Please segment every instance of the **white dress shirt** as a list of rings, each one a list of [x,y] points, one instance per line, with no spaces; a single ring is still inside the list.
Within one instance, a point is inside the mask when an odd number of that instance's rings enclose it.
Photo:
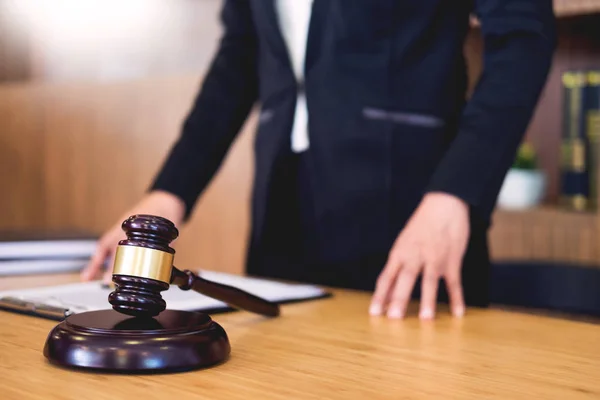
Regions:
[[[304,78],[304,72],[306,45],[312,9],[313,0],[276,0],[276,6],[279,17],[279,25],[284,39],[287,45],[289,56],[296,79],[301,82]],[[299,93],[297,99],[296,107],[293,126],[291,134],[291,147],[294,152],[299,153],[309,148],[308,127],[308,112],[304,93]]]

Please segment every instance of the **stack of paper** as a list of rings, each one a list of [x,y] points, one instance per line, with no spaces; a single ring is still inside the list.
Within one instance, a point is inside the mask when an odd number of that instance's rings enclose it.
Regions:
[[[76,271],[82,269],[93,254],[96,248],[97,239],[92,235],[80,232],[47,232],[38,231],[34,232],[0,232],[0,276],[68,272]]]

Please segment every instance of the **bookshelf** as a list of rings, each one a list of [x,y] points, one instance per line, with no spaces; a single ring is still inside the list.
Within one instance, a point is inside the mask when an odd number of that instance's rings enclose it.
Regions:
[[[538,208],[520,211],[497,210],[494,215],[490,235],[490,245],[493,258],[501,260],[528,260],[573,263],[600,268],[600,210],[577,212],[559,206],[560,185],[560,170],[559,163],[563,116],[563,90],[561,77],[566,70],[600,68],[600,0],[555,0],[555,9],[558,20],[558,44],[553,65],[546,86],[526,135],[527,140],[532,143],[538,154],[540,167],[548,176],[548,185],[544,204]],[[465,48],[471,74],[470,80],[473,86],[481,71],[480,59],[483,48],[479,30],[474,28]]]

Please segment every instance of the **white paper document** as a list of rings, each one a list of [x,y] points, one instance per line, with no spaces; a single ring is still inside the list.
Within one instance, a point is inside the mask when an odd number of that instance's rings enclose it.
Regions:
[[[28,289],[4,291],[0,292],[0,300],[8,298],[15,299],[25,302],[64,309],[70,314],[112,308],[108,301],[108,295],[115,289],[103,287],[99,282],[83,282],[54,286]],[[199,271],[199,275],[208,280],[221,283],[241,289],[255,295],[277,303],[311,299],[323,297],[329,294],[323,289],[314,285],[281,283],[267,280],[211,271]],[[178,310],[196,311],[225,309],[229,308],[227,304],[191,290],[187,291],[182,290],[173,284],[168,290],[161,292],[163,298],[166,302],[169,309]]]

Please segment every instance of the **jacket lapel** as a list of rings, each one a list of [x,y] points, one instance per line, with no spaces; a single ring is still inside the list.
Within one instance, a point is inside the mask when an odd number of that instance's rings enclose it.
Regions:
[[[266,27],[268,33],[267,38],[274,52],[287,66],[291,68],[291,64],[286,44],[281,31],[275,3],[276,0],[259,0],[255,3],[260,4],[264,7],[267,22]]]
[[[305,63],[305,74],[307,75],[318,59],[321,51],[321,48],[323,33],[326,23],[326,19],[330,4],[329,5],[329,0],[314,0],[312,8],[312,13],[309,27],[306,50]]]
[[[323,32],[326,22],[327,11],[329,10],[329,0],[314,0],[312,10],[307,39],[305,62],[305,74],[307,74],[319,57],[321,49],[321,41]],[[268,31],[267,39],[272,47],[275,54],[291,69],[291,64],[287,47],[280,26],[275,3],[278,0],[260,0],[256,2],[264,7],[267,22],[266,27]]]

